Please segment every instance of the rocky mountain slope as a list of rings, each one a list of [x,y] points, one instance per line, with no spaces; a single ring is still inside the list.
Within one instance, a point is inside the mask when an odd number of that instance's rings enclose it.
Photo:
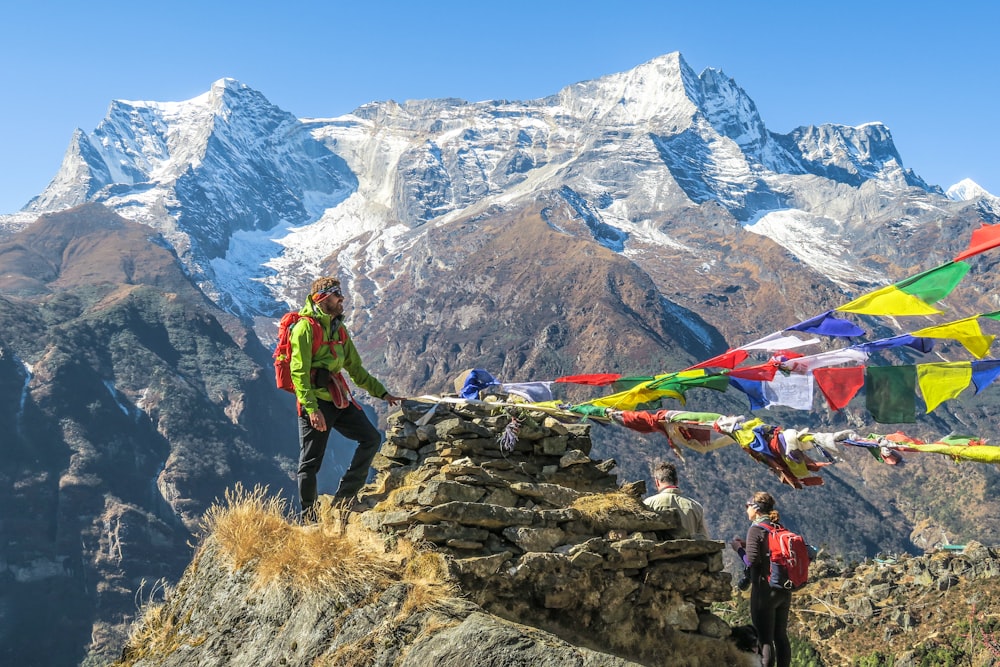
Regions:
[[[251,332],[235,318],[219,310],[189,282],[172,252],[155,232],[93,204],[47,217],[0,245],[0,262],[4,267],[0,305],[0,377],[4,434],[0,470],[2,561],[2,661],[7,664],[32,664],[32,648],[44,639],[56,665],[82,661],[88,644],[98,647],[120,643],[123,624],[134,611],[136,590],[145,582],[176,580],[189,559],[186,545],[206,508],[237,478],[290,487],[287,474],[295,432],[262,369],[269,356]]]
[[[611,473],[615,461],[591,459],[590,424],[564,423],[538,412],[519,414],[485,406],[447,407],[407,403],[390,421],[387,440],[376,463],[377,479],[359,494],[369,509],[362,513],[321,510],[319,525],[289,527],[282,518],[253,507],[253,497],[233,498],[229,507],[213,515],[210,534],[175,591],[161,603],[151,602],[125,649],[119,666],[203,664],[423,665],[427,664],[582,665],[751,665],[750,658],[729,641],[730,628],[708,610],[711,602],[730,600],[730,576],[722,571],[721,542],[678,535],[678,514],[650,512],[639,501],[645,484],[624,484]],[[303,571],[289,555],[301,539],[322,550],[312,571]],[[346,544],[377,543],[376,555],[361,564],[362,554],[342,558]],[[498,438],[517,424],[509,453],[501,452]],[[252,537],[238,526],[251,523],[262,528]],[[332,570],[328,586],[304,584],[326,580],[324,566]],[[353,585],[347,582],[361,569],[370,571]],[[259,543],[284,538],[288,544]]]
[[[238,480],[288,492],[296,446],[291,400],[271,387],[269,348],[277,313],[302,300],[307,283],[318,273],[337,273],[348,286],[348,322],[368,367],[399,395],[446,391],[466,368],[483,367],[504,381],[550,380],[564,374],[603,372],[646,375],[679,368],[844,303],[860,293],[942,263],[962,249],[979,223],[997,221],[997,199],[966,186],[972,200],[952,200],[905,168],[887,127],[810,126],[782,136],[769,131],[748,94],[717,69],[694,74],[679,54],[668,54],[626,72],[572,85],[543,100],[468,103],[457,99],[371,103],[337,119],[298,119],[238,82],[222,79],[203,96],[183,102],[115,102],[97,130],[77,133],[52,184],[18,214],[0,217],[0,386],[3,439],[2,531],[0,661],[19,661],[43,635],[62,665],[113,650],[135,609],[133,595],[143,581],[176,580],[189,557],[185,544],[205,509]],[[754,488],[776,493],[784,516],[828,549],[849,556],[918,551],[947,539],[961,542],[1000,530],[996,469],[924,455],[893,468],[860,454],[824,471],[825,486],[794,492],[733,447],[683,461],[681,485],[707,506],[709,527],[720,538],[743,532],[741,503]],[[905,430],[916,437],[938,437],[953,431],[992,438],[1000,407],[994,391],[944,404]],[[646,479],[649,459],[669,454],[665,439],[606,428],[594,435],[595,457],[616,458],[625,479]],[[970,275],[945,303],[948,319],[999,309],[995,252],[973,258]],[[843,412],[769,410],[760,415],[775,424],[876,430],[859,398]],[[742,395],[700,390],[689,395],[690,408],[745,415]],[[871,338],[917,329],[905,319],[863,318]],[[942,345],[926,358],[913,353],[904,362],[967,358],[959,347]],[[332,485],[349,451],[337,444],[323,470]],[[54,640],[42,618],[54,608],[62,610]],[[594,397],[579,388],[560,397]]]
[[[900,667],[932,664],[993,665],[1000,656],[1000,643],[995,636],[999,622],[995,611],[1000,591],[997,584],[1000,566],[997,550],[972,541],[963,548],[944,549],[922,556],[886,555],[845,567],[823,560],[811,567],[814,580],[796,599],[791,627],[796,634],[810,642],[823,658],[825,664],[890,664]]]

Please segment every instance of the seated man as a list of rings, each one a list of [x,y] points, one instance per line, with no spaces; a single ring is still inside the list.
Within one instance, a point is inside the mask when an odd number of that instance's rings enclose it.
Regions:
[[[660,461],[653,467],[653,480],[658,493],[647,498],[643,501],[645,505],[654,510],[660,511],[669,510],[677,510],[681,518],[681,526],[676,536],[680,538],[707,539],[707,531],[705,527],[703,507],[697,502],[681,495],[677,486],[678,481],[676,468],[672,463]]]

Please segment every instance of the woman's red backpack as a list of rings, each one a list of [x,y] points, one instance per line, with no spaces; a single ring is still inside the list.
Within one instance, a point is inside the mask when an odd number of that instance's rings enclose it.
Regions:
[[[794,591],[802,587],[808,581],[808,569],[810,561],[810,554],[808,546],[802,537],[778,524],[769,524],[761,522],[759,526],[768,532],[768,540],[770,563],[769,585],[773,588],[781,588]]]

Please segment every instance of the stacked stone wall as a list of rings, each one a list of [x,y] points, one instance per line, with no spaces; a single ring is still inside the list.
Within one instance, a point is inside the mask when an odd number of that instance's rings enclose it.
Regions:
[[[687,641],[700,635],[713,638],[728,636],[730,628],[708,611],[711,603],[731,599],[730,574],[723,572],[722,541],[679,538],[679,518],[674,512],[654,512],[638,502],[645,492],[645,482],[620,484],[614,472],[615,460],[591,460],[590,423],[566,423],[541,412],[479,404],[424,404],[408,402],[390,418],[387,439],[375,461],[377,480],[363,489],[360,499],[369,509],[351,519],[387,536],[427,544],[446,555],[451,573],[469,599],[501,617],[549,630],[583,645],[604,645],[641,658],[676,645],[681,632]]]

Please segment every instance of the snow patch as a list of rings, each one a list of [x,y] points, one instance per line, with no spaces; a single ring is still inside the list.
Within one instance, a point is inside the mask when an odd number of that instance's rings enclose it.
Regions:
[[[851,253],[849,245],[836,231],[843,223],[825,218],[797,209],[781,209],[764,213],[744,226],[746,230],[769,238],[788,250],[800,260],[818,272],[844,287],[858,280],[880,283],[884,280],[875,273],[862,271],[857,266],[850,263]]]

